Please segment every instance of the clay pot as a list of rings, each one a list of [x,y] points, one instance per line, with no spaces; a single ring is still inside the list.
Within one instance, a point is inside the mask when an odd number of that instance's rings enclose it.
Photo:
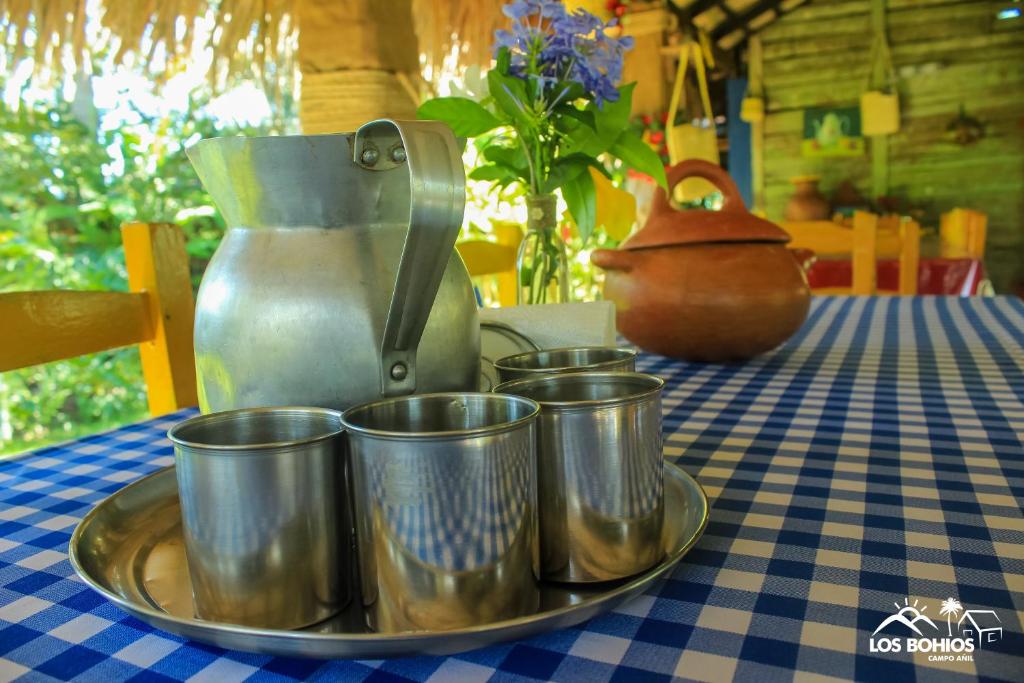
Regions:
[[[820,178],[816,176],[801,176],[792,178],[791,181],[795,187],[794,193],[788,201],[784,211],[784,218],[788,221],[803,221],[828,220],[831,216],[831,207],[829,201],[819,192],[818,185]]]
[[[658,189],[647,224],[617,250],[595,250],[591,261],[607,271],[604,289],[605,298],[615,303],[617,328],[626,338],[647,351],[691,361],[719,361],[747,359],[778,346],[798,330],[809,310],[810,293],[803,271],[785,245],[790,237],[779,227],[748,212],[732,179],[719,167],[706,161],[689,160],[674,166],[668,174],[670,188],[688,176],[708,179],[722,191],[725,201],[721,211],[673,210],[664,190]]]

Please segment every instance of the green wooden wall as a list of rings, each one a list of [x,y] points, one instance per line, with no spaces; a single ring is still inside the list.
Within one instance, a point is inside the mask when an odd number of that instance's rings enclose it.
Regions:
[[[889,195],[905,198],[928,213],[924,226],[936,226],[939,213],[955,206],[979,209],[990,214],[986,264],[997,291],[1005,291],[1012,282],[1024,280],[1024,18],[997,20],[997,11],[1015,5],[1005,1],[888,0],[886,13],[888,37],[898,78],[901,109],[901,131],[889,137]],[[799,154],[804,107],[856,105],[867,81],[871,39],[871,0],[813,0],[762,30],[764,83],[768,109],[765,125],[765,201],[769,218],[779,219],[791,190],[790,177],[819,173],[826,197],[842,179],[852,179],[865,196],[871,197],[871,156],[806,160]],[[985,125],[985,137],[969,147],[952,142],[945,128],[962,106]]]

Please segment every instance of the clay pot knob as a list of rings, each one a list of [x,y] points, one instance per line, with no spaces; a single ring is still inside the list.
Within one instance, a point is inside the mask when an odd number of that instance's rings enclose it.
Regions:
[[[720,211],[743,211],[747,210],[739,190],[734,181],[724,169],[716,164],[704,160],[690,159],[679,163],[669,169],[667,175],[669,191],[685,179],[693,177],[698,177],[709,181],[722,192],[724,201]],[[669,201],[670,193],[660,188],[656,191],[651,211],[652,216],[656,214],[675,212]]]

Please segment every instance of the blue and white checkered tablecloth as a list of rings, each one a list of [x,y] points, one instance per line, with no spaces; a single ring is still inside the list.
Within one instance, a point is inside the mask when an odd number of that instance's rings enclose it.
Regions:
[[[0,679],[161,680],[215,681],[319,679],[508,680],[524,678],[593,681],[681,678],[708,680],[1024,680],[1024,446],[1024,303],[1015,299],[893,298],[830,298],[816,300],[806,326],[783,348],[749,363],[724,365],[688,364],[647,356],[640,366],[667,379],[664,401],[667,455],[702,482],[712,502],[711,520],[704,537],[669,578],[618,610],[573,628],[454,656],[368,661],[297,660],[222,650],[155,630],[109,604],[74,576],[66,555],[73,526],[93,505],[128,482],[173,462],[164,431],[186,412],[54,447],[0,465]],[[907,652],[912,643],[934,648],[976,641],[970,660],[937,661],[935,652]],[[920,639],[899,622],[872,633],[901,607],[922,634]],[[960,602],[950,615],[940,605],[950,597]]]

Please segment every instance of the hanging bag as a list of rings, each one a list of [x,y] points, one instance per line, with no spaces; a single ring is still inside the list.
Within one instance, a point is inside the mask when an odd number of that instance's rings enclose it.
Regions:
[[[862,134],[868,136],[889,135],[898,131],[900,124],[900,113],[898,96],[894,90],[895,75],[888,43],[885,34],[875,36],[872,46],[866,91],[860,97],[861,122]],[[882,60],[888,87],[894,92],[885,92],[879,88],[872,89],[876,60]]]
[[[762,64],[761,48],[759,39],[754,38],[749,42],[748,57],[748,81],[747,92],[741,103],[740,116],[741,120],[748,123],[762,123],[765,118],[765,105],[763,87]]]
[[[703,51],[697,43],[687,42],[680,49],[679,63],[667,119],[668,131],[667,140],[671,165],[675,165],[684,160],[699,159],[719,165],[719,153],[717,137],[707,84]],[[700,126],[689,123],[674,125],[675,117],[681,104],[685,107],[685,76],[691,58],[697,75],[704,114],[711,125]],[[687,178],[677,185],[674,197],[677,201],[696,201],[718,189],[704,178]]]

